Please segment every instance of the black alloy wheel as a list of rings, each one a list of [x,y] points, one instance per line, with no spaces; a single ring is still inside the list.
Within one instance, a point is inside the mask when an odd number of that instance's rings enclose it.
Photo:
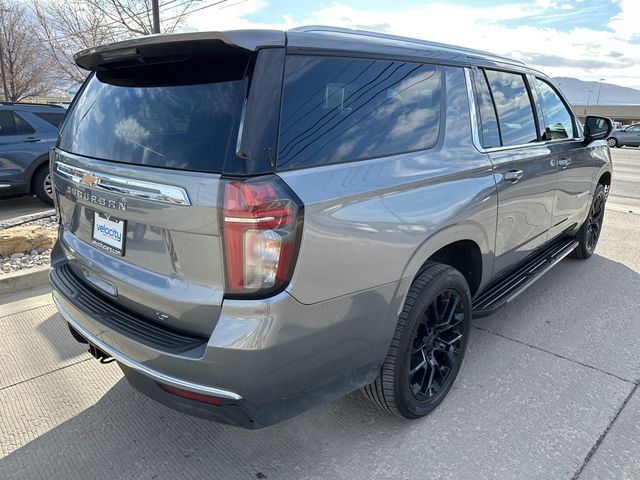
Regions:
[[[595,250],[600,234],[604,216],[605,200],[604,195],[597,195],[594,199],[590,212],[590,215],[588,220],[587,239],[586,244],[587,250],[593,253]]]
[[[464,316],[464,308],[459,294],[453,290],[445,290],[437,296],[425,311],[416,331],[413,343],[413,352],[408,359],[408,379],[410,389],[417,401],[423,401],[429,399],[442,390],[460,358],[460,352],[464,334],[462,327]]]
[[[451,388],[460,369],[466,348],[471,322],[471,294],[465,277],[453,267],[435,262],[427,262],[414,280],[408,292],[386,357],[375,380],[363,388],[364,395],[380,408],[401,417],[415,419],[428,414],[442,402]]]
[[[572,258],[587,259],[594,253],[602,231],[607,196],[604,185],[598,184],[595,190],[587,219],[581,227],[576,236],[576,240],[578,241],[578,245],[571,254]]]

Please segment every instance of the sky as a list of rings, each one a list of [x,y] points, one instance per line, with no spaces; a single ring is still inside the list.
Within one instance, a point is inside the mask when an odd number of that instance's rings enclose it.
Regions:
[[[551,76],[566,76],[593,81],[604,79],[608,83],[640,88],[640,0],[490,0],[482,1],[460,0],[437,0],[428,2],[409,0],[349,0],[338,1],[274,0],[199,0],[191,9],[200,9],[187,16],[183,30],[223,30],[253,28],[287,29],[302,25],[318,24],[371,30],[424,39],[479,49],[521,60]]]

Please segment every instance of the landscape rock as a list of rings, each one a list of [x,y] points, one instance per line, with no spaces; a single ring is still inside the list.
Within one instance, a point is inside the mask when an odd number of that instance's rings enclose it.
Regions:
[[[27,224],[5,229],[0,231],[0,256],[5,257],[12,257],[19,254],[18,259],[25,255],[21,252],[30,252],[39,248],[46,249],[50,249],[52,246],[57,234],[56,229],[48,225],[37,224],[33,225]]]

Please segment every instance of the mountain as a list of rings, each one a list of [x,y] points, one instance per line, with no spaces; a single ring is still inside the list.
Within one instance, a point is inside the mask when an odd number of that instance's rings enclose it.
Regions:
[[[593,81],[583,81],[575,78],[567,77],[555,77],[554,80],[571,104],[583,104],[618,105],[622,104],[627,105],[640,105],[640,90],[634,88],[624,87],[610,83]],[[599,101],[597,95],[600,89]]]

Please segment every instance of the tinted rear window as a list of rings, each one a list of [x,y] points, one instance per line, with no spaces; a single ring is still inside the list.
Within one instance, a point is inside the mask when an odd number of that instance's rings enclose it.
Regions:
[[[58,112],[54,113],[44,112],[33,112],[33,114],[44,120],[53,126],[58,127],[64,117],[65,112]]]
[[[437,143],[440,119],[441,75],[439,66],[424,64],[365,59],[289,56],[286,61],[277,168],[284,169],[320,165],[356,160],[430,148]]]
[[[188,61],[126,68],[93,74],[89,79],[81,95],[69,112],[61,133],[60,148],[81,155],[120,162],[169,168],[211,172],[221,172],[234,121],[236,107],[248,58],[195,58]]]

